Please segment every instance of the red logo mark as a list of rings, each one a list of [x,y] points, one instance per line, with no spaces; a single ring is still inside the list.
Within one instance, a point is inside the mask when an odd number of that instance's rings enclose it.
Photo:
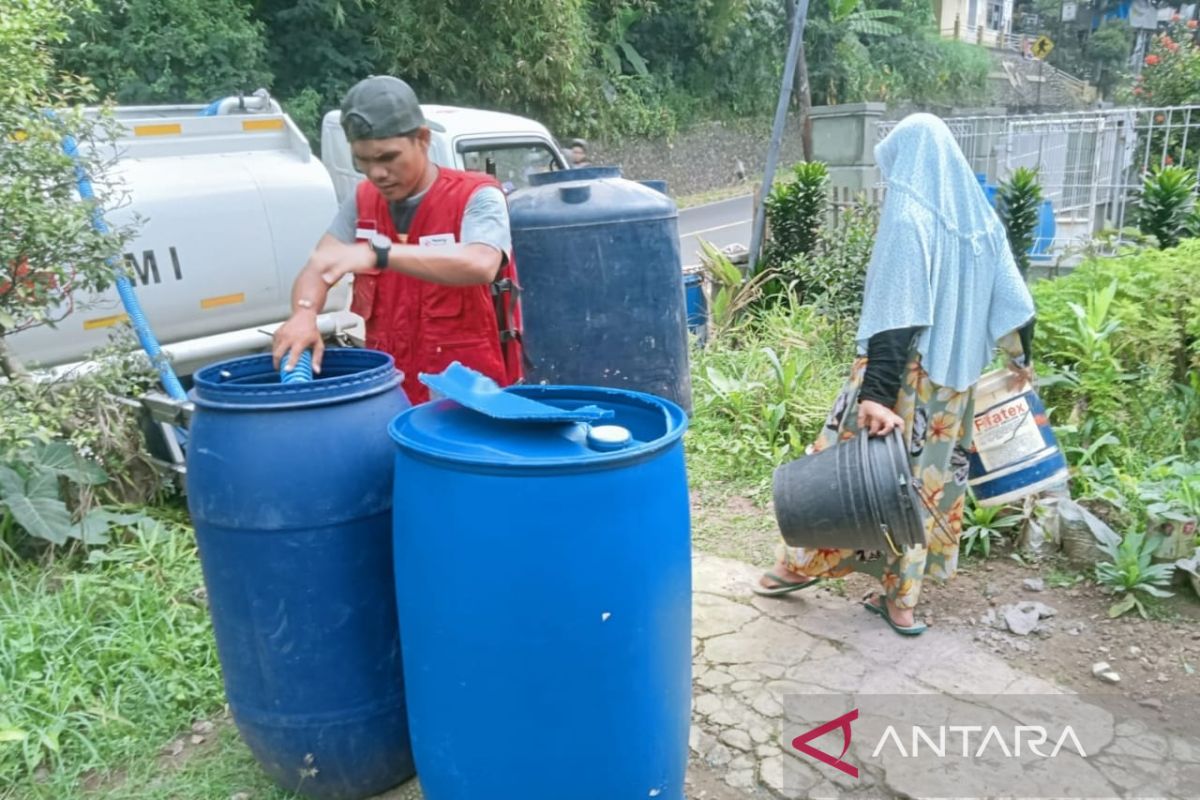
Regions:
[[[794,749],[837,769],[854,778],[858,778],[859,774],[858,768],[841,760],[849,749],[852,735],[850,723],[858,718],[859,710],[855,709],[845,714],[795,738],[791,743]],[[813,747],[807,743],[839,728],[843,731],[843,747],[841,753],[836,757],[826,752]]]

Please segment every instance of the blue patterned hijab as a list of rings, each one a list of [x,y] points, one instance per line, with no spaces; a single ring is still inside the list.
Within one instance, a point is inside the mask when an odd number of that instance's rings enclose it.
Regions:
[[[867,275],[863,311],[856,339],[863,354],[870,338],[878,332],[909,327],[922,327],[916,343],[923,367],[935,384],[963,392],[975,383],[992,358],[997,342],[1006,334],[1021,327],[1035,315],[1032,297],[1016,266],[1001,223],[945,123],[930,114],[915,114],[904,119],[874,150],[888,189]]]

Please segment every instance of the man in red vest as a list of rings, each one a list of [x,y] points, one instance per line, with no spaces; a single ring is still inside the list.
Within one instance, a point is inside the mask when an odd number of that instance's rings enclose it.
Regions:
[[[428,389],[418,380],[418,373],[439,373],[455,360],[507,385],[521,378],[519,320],[514,290],[516,277],[506,202],[498,183],[488,175],[439,167],[429,159],[430,132],[414,91],[395,77],[376,76],[357,83],[343,99],[341,121],[358,168],[367,177],[342,207],[293,285],[291,318],[275,333],[273,355],[291,369],[305,349],[312,349],[314,372],[319,372],[324,347],[316,322],[329,288],[346,275],[354,274],[352,311],[365,318],[367,347],[390,353],[404,376],[404,388],[413,404],[429,399]]]

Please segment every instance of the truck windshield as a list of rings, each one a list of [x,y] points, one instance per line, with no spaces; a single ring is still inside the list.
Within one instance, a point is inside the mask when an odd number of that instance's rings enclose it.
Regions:
[[[553,150],[546,143],[531,143],[508,144],[484,143],[460,147],[464,168],[470,171],[486,172],[493,175],[500,183],[506,194],[529,185],[529,175],[561,169],[562,165]]]

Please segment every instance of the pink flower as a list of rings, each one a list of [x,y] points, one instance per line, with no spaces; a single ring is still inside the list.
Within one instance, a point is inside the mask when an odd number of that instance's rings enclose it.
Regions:
[[[1155,54],[1149,54],[1145,59],[1145,64],[1148,66],[1155,66],[1160,62],[1160,58]]]

